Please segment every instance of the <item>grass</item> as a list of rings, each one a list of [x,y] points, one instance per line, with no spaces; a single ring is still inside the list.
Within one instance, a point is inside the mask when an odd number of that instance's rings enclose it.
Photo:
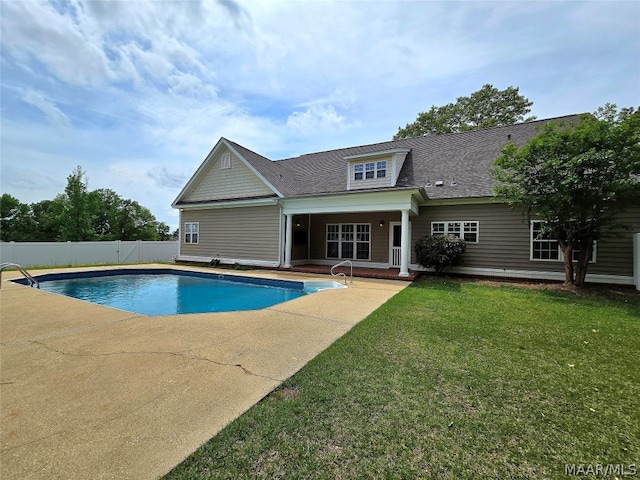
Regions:
[[[631,289],[617,301],[597,295],[502,286],[498,287],[430,278],[413,284],[370,315],[286,382],[209,441],[168,474],[165,479],[235,478],[567,478],[565,470],[572,465],[609,464],[640,467],[640,299]]]

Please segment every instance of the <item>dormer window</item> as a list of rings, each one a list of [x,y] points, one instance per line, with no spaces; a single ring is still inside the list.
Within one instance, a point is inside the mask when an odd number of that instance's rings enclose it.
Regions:
[[[356,154],[343,157],[347,162],[347,190],[362,190],[378,188],[386,188],[395,186],[404,163],[405,159],[411,150],[401,148],[397,149],[382,150]]]
[[[376,162],[371,162],[354,164],[354,177],[353,177],[355,181],[374,179],[386,178],[387,162],[385,161],[380,161]]]

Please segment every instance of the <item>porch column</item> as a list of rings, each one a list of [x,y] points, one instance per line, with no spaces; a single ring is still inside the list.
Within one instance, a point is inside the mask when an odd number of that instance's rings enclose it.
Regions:
[[[292,226],[293,214],[286,214],[285,231],[285,255],[284,268],[291,268],[292,248]]]
[[[410,252],[409,212],[408,210],[402,210],[401,225],[401,242],[400,269],[399,276],[404,277],[409,276],[408,268],[409,264]]]

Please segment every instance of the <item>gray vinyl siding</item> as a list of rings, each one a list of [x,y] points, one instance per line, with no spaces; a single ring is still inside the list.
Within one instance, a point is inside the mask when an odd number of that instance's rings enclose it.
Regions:
[[[412,247],[418,238],[431,233],[431,221],[479,221],[479,244],[467,243],[467,250],[463,257],[462,266],[482,268],[555,272],[564,272],[562,261],[531,261],[530,256],[529,223],[523,219],[519,210],[513,210],[502,204],[486,204],[480,205],[445,206],[421,206],[419,218],[412,218]],[[589,274],[599,274],[631,276],[633,252],[632,235],[640,231],[640,210],[636,209],[621,216],[620,221],[631,226],[630,230],[623,232],[618,237],[602,239],[598,242],[596,263],[589,265]],[[412,248],[412,262],[417,262]]]
[[[243,207],[219,209],[186,210],[181,213],[181,230],[186,222],[199,222],[199,244],[184,244],[184,234],[181,235],[181,242],[180,249],[181,255],[200,256],[274,262],[279,262],[279,245],[280,207],[274,206]]]

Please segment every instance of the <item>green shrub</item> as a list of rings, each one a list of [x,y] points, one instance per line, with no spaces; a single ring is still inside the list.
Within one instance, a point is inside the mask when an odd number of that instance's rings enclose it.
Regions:
[[[453,266],[459,264],[466,249],[466,244],[464,240],[458,237],[451,235],[444,235],[432,236],[428,235],[416,241],[415,250],[418,262],[422,266],[427,268],[434,267],[438,275],[446,266]]]

